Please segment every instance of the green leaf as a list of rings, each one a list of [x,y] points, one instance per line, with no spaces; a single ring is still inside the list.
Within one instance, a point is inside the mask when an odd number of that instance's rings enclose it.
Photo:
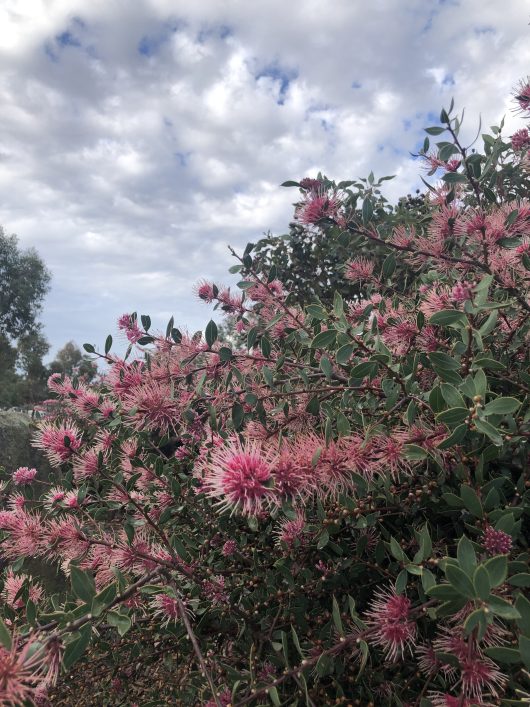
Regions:
[[[430,587],[426,592],[429,596],[445,601],[449,601],[460,598],[460,593],[452,585],[448,584],[442,584]]]
[[[454,407],[439,413],[436,417],[437,421],[445,424],[449,426],[455,426],[459,425],[465,421],[468,417],[470,413],[467,408],[463,407]]]
[[[461,443],[464,439],[467,433],[469,428],[466,424],[462,424],[457,426],[447,438],[437,445],[437,448],[441,450],[449,449],[450,448]]]
[[[282,187],[300,187],[300,185],[298,182],[290,180],[288,180],[279,185]]]
[[[521,593],[519,593],[516,598],[515,605],[520,614],[520,618],[516,620],[517,626],[525,636],[530,637],[530,601]]]
[[[470,599],[475,598],[475,590],[471,581],[462,569],[454,565],[448,564],[445,571],[446,576],[451,585],[462,595]]]
[[[65,649],[63,657],[63,662],[64,668],[68,671],[83,654],[90,643],[91,637],[91,626],[86,626],[81,629],[79,638],[68,643]]]
[[[519,639],[519,650],[522,661],[528,670],[530,670],[530,638],[520,634]]]
[[[465,400],[456,388],[450,384],[446,383],[441,383],[440,388],[444,399],[450,408],[465,408],[466,406]]]
[[[112,336],[109,334],[106,338],[104,349],[105,355],[107,355],[110,351],[112,346],[113,340]]]
[[[464,625],[464,629],[465,635],[469,635],[477,626],[483,626],[486,622],[486,615],[482,609],[479,609],[472,612],[466,619]]]
[[[382,270],[382,275],[385,280],[391,278],[394,273],[396,266],[396,259],[394,253],[390,253],[386,258],[383,263]]]
[[[476,555],[473,544],[464,534],[460,540],[457,547],[457,558],[461,568],[468,576],[472,576],[476,567]]]
[[[373,213],[373,206],[371,201],[369,198],[365,198],[363,202],[362,209],[362,217],[363,225],[367,226],[372,217]]]
[[[522,588],[530,587],[530,573],[519,573],[514,575],[508,579],[508,583],[514,586],[519,587],[524,587]]]
[[[11,650],[12,642],[11,635],[4,622],[1,616],[0,619],[0,642],[3,647],[7,650]]]
[[[462,183],[466,183],[469,179],[463,174],[455,172],[447,172],[442,178],[442,180],[449,184]]]
[[[419,460],[426,459],[428,455],[427,451],[421,447],[417,445],[412,444],[408,444],[403,446],[403,455],[408,459],[415,460]]]
[[[492,425],[489,422],[476,418],[473,421],[475,426],[478,431],[486,435],[492,442],[498,446],[502,445],[503,441],[502,437],[499,431]]]
[[[476,568],[473,578],[473,584],[477,595],[480,599],[485,600],[489,597],[490,591],[490,582],[489,575],[486,568],[482,565]]]
[[[452,493],[447,492],[442,494],[442,499],[450,506],[456,508],[463,508],[464,504],[461,498]]]
[[[353,367],[350,372],[350,377],[354,379],[359,379],[367,377],[371,377],[376,375],[379,367],[377,361],[367,361],[359,364]]]
[[[468,485],[462,484],[460,487],[460,494],[465,507],[471,513],[478,518],[483,518],[483,510],[481,502],[475,490]]]
[[[84,350],[88,352],[89,353],[95,353],[95,348],[92,344],[86,343],[84,343],[83,346]]]
[[[344,630],[340,613],[340,609],[337,602],[335,596],[333,596],[332,603],[332,615],[334,624],[336,629],[340,636],[344,636]]]
[[[116,611],[108,611],[106,616],[108,624],[113,627],[117,628],[119,635],[123,637],[132,626],[132,622],[129,616],[121,614]]]
[[[403,550],[400,545],[394,537],[390,537],[390,550],[393,557],[399,561],[406,561],[407,558]]]
[[[425,131],[426,132],[430,135],[436,136],[442,134],[445,130],[446,128],[436,126],[432,126],[424,129]]]
[[[327,530],[323,530],[318,539],[317,544],[317,549],[320,550],[324,548],[328,543],[329,541],[329,534]]]
[[[218,335],[218,329],[216,323],[212,320],[210,320],[206,327],[205,332],[205,337],[207,345],[211,348],[213,344],[217,339]]]
[[[328,315],[326,311],[322,306],[313,304],[306,307],[306,311],[308,315],[318,320],[322,320],[327,319]]]
[[[506,579],[508,568],[507,555],[500,555],[489,559],[484,564],[489,576],[491,587],[497,587],[504,583]]]
[[[232,420],[235,430],[239,430],[242,426],[244,421],[245,414],[243,406],[239,402],[235,402],[232,407]]]
[[[104,589],[94,596],[91,606],[91,612],[94,617],[100,616],[103,611],[114,599],[116,595],[116,584],[113,583],[104,588]]]
[[[277,688],[274,686],[272,686],[268,688],[267,692],[269,696],[274,707],[281,707],[281,702]],[[285,183],[284,185],[281,186],[285,186]]]
[[[70,577],[72,589],[75,595],[80,599],[86,603],[91,603],[93,598],[96,594],[94,579],[86,572],[73,565],[70,565]]]
[[[329,330],[322,331],[316,335],[311,343],[311,348],[327,348],[332,346],[335,342],[337,333],[335,329],[327,329]]]
[[[521,662],[521,658],[518,650],[501,646],[494,646],[496,647],[485,648],[484,651],[485,655],[497,662],[508,664],[515,664]]]
[[[335,356],[335,359],[338,364],[345,365],[348,363],[353,353],[354,347],[352,344],[346,344],[338,349]]]
[[[517,608],[505,600],[500,597],[491,595],[488,600],[488,608],[496,615],[506,619],[520,619],[521,615]]]
[[[442,352],[433,352],[429,354],[429,358],[432,364],[436,365],[439,369],[455,370],[453,371],[459,370],[461,365],[460,362],[451,357],[447,354]]]
[[[333,672],[333,668],[334,662],[331,656],[323,653],[318,660],[315,668],[317,673],[321,678]]]
[[[484,409],[484,413],[486,416],[496,414],[509,414],[517,411],[521,404],[520,400],[510,397],[499,397],[487,403]]]
[[[442,310],[432,315],[429,319],[429,323],[433,325],[440,325],[444,326],[456,324],[460,324],[464,325],[467,324],[467,318],[465,314],[458,310]]]

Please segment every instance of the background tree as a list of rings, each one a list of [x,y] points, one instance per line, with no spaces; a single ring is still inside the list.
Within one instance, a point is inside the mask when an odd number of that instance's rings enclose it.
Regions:
[[[21,250],[16,235],[8,235],[0,226],[0,407],[19,406],[36,402],[47,397],[46,386],[47,371],[42,358],[47,354],[49,347],[37,319],[41,311],[44,298],[49,289],[50,281],[50,274],[41,258],[34,249]]]
[[[78,346],[73,341],[69,341],[58,352],[55,358],[49,366],[49,374],[58,373],[81,378],[86,382],[91,382],[97,373],[97,366],[87,355],[82,353]]]
[[[4,231],[0,226],[0,333],[15,339],[31,331],[42,308],[42,302],[49,289],[50,280],[51,276],[44,263],[34,249],[21,250],[16,235],[6,235]]]

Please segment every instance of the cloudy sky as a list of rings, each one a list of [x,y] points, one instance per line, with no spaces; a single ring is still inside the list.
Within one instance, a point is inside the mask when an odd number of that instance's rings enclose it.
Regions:
[[[42,318],[54,352],[69,339],[101,345],[122,312],[135,310],[148,314],[162,328],[173,313],[175,322],[192,330],[204,327],[210,311],[193,297],[191,288],[200,276],[230,283],[225,273],[231,263],[226,244],[240,247],[267,231],[284,232],[291,216],[294,191],[277,187],[284,180],[323,173],[338,179],[397,174],[384,193],[392,200],[416,187],[418,166],[410,156],[422,138],[422,130],[454,95],[458,107],[466,106],[468,135],[476,129],[479,113],[487,127],[507,114],[507,134],[519,123],[510,111],[510,93],[515,83],[530,72],[530,4],[521,0],[160,0],[0,0],[0,222],[8,232],[17,233],[23,246],[35,246],[53,273],[53,286]]]

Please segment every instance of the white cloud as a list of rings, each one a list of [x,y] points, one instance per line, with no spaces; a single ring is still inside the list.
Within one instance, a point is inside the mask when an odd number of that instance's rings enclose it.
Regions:
[[[526,0],[464,0],[457,2],[418,0],[362,2],[313,0],[298,3],[201,0],[177,4],[170,0],[90,0],[4,0],[0,8],[0,190],[0,223],[20,236],[23,245],[35,245],[54,273],[53,287],[44,316],[48,336],[56,348],[70,338],[102,342],[120,313],[138,308],[163,326],[170,312],[191,330],[200,327],[211,315],[191,295],[192,284],[203,275],[223,280],[230,261],[227,243],[240,247],[270,229],[282,233],[291,217],[294,192],[277,188],[282,181],[322,171],[340,180],[375,173],[397,175],[384,191],[392,199],[415,188],[418,166],[410,157],[422,137],[422,129],[454,95],[457,106],[468,109],[464,137],[472,136],[480,113],[486,126],[507,115],[507,134],[518,122],[510,111],[510,89],[530,67],[529,14]]]

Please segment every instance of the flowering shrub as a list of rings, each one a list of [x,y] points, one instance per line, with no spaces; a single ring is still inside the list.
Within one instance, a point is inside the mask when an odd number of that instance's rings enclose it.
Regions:
[[[125,704],[132,667],[121,665],[117,641],[130,632],[149,633],[181,656],[177,679],[166,686],[168,702],[186,705],[419,705],[423,707],[517,704],[527,700],[530,659],[530,618],[528,552],[529,462],[530,202],[526,199],[529,159],[525,128],[506,141],[499,126],[483,136],[484,155],[461,145],[460,120],[450,109],[427,134],[443,137],[433,153],[427,137],[422,152],[429,171],[441,177],[412,224],[376,223],[370,187],[363,187],[361,209],[350,186],[313,178],[290,184],[301,190],[294,217],[307,230],[352,238],[351,259],[342,265],[342,277],[360,283],[363,298],[348,302],[337,291],[328,306],[317,300],[303,308],[292,301],[273,268],[266,273],[254,266],[251,244],[232,270],[245,273],[237,292],[203,281],[196,287],[199,298],[232,316],[246,345],[237,348],[219,340],[214,320],[192,337],[169,322],[165,333],[152,332],[149,316],[123,315],[118,325],[130,344],[125,360],[113,355],[110,335],[100,353],[91,344],[84,347],[109,365],[102,382],[92,387],[58,374],[48,384],[61,402],[58,418],[41,423],[34,438],[58,473],[41,492],[35,470],[15,469],[3,491],[1,554],[10,565],[4,577],[4,622],[0,627],[0,694],[5,705],[44,700],[62,665],[68,672],[90,647],[107,657],[99,680],[109,689],[105,704]],[[65,596],[51,596],[22,569],[28,557],[55,562],[69,582]],[[528,116],[530,86],[523,81],[516,97]],[[393,275],[397,266],[415,274],[395,285]],[[387,254],[383,262],[370,260],[372,244]]]

